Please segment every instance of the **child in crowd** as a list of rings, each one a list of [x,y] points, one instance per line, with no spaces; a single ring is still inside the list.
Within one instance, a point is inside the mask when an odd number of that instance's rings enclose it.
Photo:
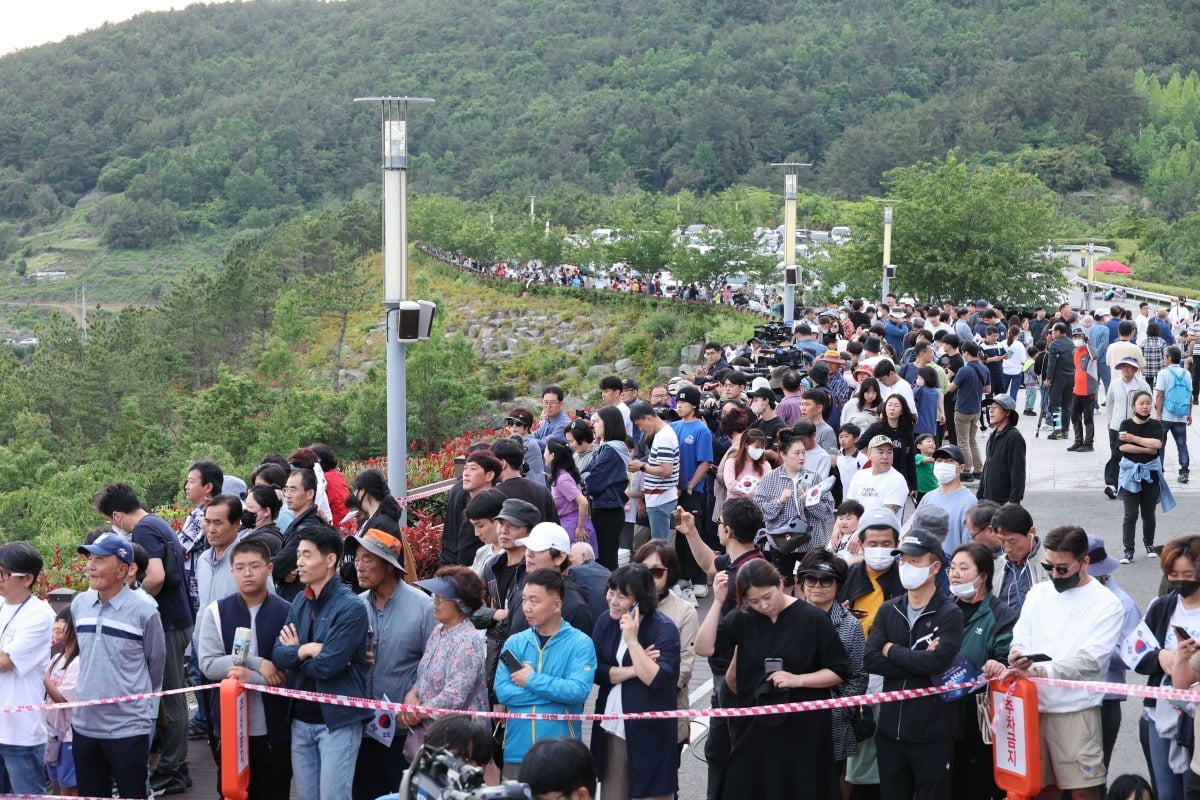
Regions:
[[[70,606],[58,613],[53,629],[54,644],[63,648],[48,664],[44,682],[47,698],[56,703],[73,701],[79,669],[78,646]],[[77,794],[71,722],[71,711],[67,709],[51,709],[46,712],[48,738],[45,755],[46,768],[50,779],[52,795],[73,796]]]
[[[816,425],[810,420],[800,418],[792,428],[802,437],[805,448],[805,458],[804,469],[818,474],[822,480],[830,475],[832,464],[830,455],[816,443]]]
[[[835,520],[831,532],[830,541],[827,548],[839,558],[845,561],[848,565],[852,565],[862,560],[864,556],[861,546],[850,549],[851,544],[858,542],[856,534],[860,518],[864,512],[863,506],[857,500],[845,500],[837,507]]]
[[[934,460],[933,455],[936,450],[936,440],[931,434],[922,434],[916,438],[915,442],[917,453],[913,455],[916,466],[917,484],[917,503],[927,493],[938,489],[939,485],[933,471]]]
[[[845,423],[840,427],[838,437],[839,449],[837,455],[837,468],[840,478],[841,486],[848,487],[855,473],[864,466],[867,461],[866,454],[857,449],[857,440],[862,434],[861,428],[852,423]]]

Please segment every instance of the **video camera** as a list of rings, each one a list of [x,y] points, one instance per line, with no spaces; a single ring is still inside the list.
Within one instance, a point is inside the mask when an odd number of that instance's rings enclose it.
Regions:
[[[448,751],[425,745],[420,749],[401,786],[398,797],[402,800],[529,800],[532,796],[528,785],[515,781],[504,781],[500,785],[491,787],[484,785],[484,774],[482,769],[465,763]]]

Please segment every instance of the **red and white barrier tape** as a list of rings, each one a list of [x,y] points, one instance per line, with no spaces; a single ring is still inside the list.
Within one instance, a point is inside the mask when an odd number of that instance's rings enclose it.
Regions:
[[[451,487],[447,486],[422,492],[408,494],[403,498],[397,499],[398,504],[402,507],[407,507],[410,502],[448,492]]]
[[[1158,699],[1200,703],[1200,690],[1190,690],[1171,687],[1151,686],[1136,684],[1118,684],[1096,681],[1080,681],[1050,678],[1031,678],[1035,684],[1059,688],[1083,690],[1093,693],[1116,694],[1153,699]]]
[[[115,697],[87,700],[79,700],[63,703],[46,703],[34,705],[23,705],[0,707],[0,715],[19,712],[44,711],[54,709],[68,709],[112,704],[130,701],[156,698],[164,696],[220,688],[220,683],[193,686],[169,690],[162,690],[153,692]],[[0,798],[9,797],[0,793]]]
[[[501,712],[441,709],[361,698],[258,685],[245,685],[249,690],[321,703],[357,708],[434,715],[451,713],[488,718],[549,721],[587,721],[672,719],[706,717],[745,717],[821,710],[868,705],[937,695],[954,690],[975,688],[983,682],[950,684],[934,687],[898,690],[890,692],[780,704],[733,708],[681,709],[618,714],[565,714]]]

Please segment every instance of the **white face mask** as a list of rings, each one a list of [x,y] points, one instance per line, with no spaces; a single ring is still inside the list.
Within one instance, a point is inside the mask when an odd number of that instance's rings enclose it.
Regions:
[[[747,447],[747,453],[751,459],[757,461],[764,455],[765,451],[763,448],[757,447]]]
[[[939,484],[945,484],[951,482],[958,476],[959,472],[957,465],[948,463],[935,463],[933,466],[933,473]]]
[[[977,592],[975,585],[975,581],[961,584],[951,584],[950,589],[955,598],[965,601],[973,599]]]
[[[899,567],[899,575],[902,586],[907,590],[914,590],[920,587],[926,583],[929,577],[931,566],[918,566],[902,562]]]
[[[864,560],[868,567],[876,571],[881,571],[890,567],[893,563],[892,548],[875,547],[873,548],[864,548]]]

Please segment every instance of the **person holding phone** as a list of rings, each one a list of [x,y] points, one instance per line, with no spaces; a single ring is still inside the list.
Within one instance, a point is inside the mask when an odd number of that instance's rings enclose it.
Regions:
[[[608,612],[597,620],[592,634],[597,656],[596,684],[600,687],[595,706],[608,714],[674,710],[681,655],[680,634],[672,620],[658,610],[654,579],[649,569],[639,563],[621,566],[607,581]],[[676,722],[671,719],[631,721],[611,720],[594,723],[591,744],[605,800],[636,798],[673,798],[678,789],[679,749],[675,746]]]
[[[984,675],[989,679],[1015,677],[1054,678],[1082,681],[1103,681],[1121,630],[1125,612],[1119,599],[1088,573],[1090,545],[1087,534],[1078,526],[1060,526],[1050,531],[1042,541],[1048,581],[1034,585],[1028,593],[1013,632],[1007,670],[992,662],[984,665]],[[1046,788],[1071,789],[1073,800],[1098,800],[1107,775],[1103,759],[1101,712],[1102,693],[1040,685],[1038,692],[1043,778]],[[1043,654],[1050,659],[1037,664],[1030,654]]]
[[[697,640],[697,653],[706,657],[722,651],[735,652],[730,672],[736,677],[736,688],[726,700],[742,707],[831,698],[833,688],[853,676],[849,657],[827,613],[786,593],[780,572],[765,559],[752,559],[739,568],[735,582],[737,608],[722,615],[721,608],[730,590],[728,573],[718,572],[714,579],[715,602],[702,623]],[[825,800],[838,794],[831,710],[729,719],[731,747],[715,797],[787,797],[799,800]]]
[[[1172,672],[1179,661],[1187,662],[1187,653],[1200,635],[1200,536],[1187,535],[1174,538],[1164,545],[1159,562],[1170,592],[1156,598],[1147,609],[1143,622],[1160,646],[1149,648],[1133,666],[1135,671],[1148,677],[1147,683],[1150,687],[1173,683]],[[1143,737],[1149,744],[1150,765],[1160,800],[1181,800],[1185,796],[1183,775],[1172,770],[1169,761],[1171,745],[1178,724],[1188,724],[1169,703],[1147,699],[1142,703],[1150,712],[1139,721]]]

